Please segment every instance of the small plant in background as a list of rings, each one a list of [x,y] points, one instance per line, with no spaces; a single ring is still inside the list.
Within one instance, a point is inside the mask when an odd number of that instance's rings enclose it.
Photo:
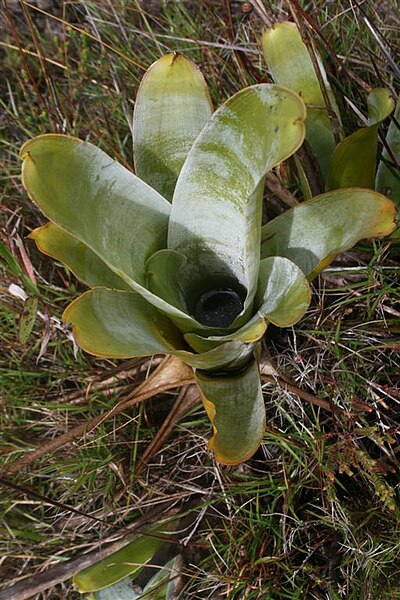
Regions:
[[[165,353],[177,356],[193,368],[195,380],[214,431],[210,445],[219,461],[235,465],[249,458],[257,450],[265,430],[265,411],[257,361],[257,346],[270,322],[282,328],[295,324],[304,314],[310,302],[309,283],[337,254],[353,246],[360,239],[386,235],[394,230],[395,207],[391,201],[373,190],[354,187],[341,189],[341,178],[345,140],[334,151],[325,108],[311,106],[308,114],[300,95],[281,85],[261,84],[242,89],[213,113],[207,87],[197,67],[183,55],[167,54],[149,68],[138,90],[134,119],[134,151],[136,176],[91,144],[69,136],[49,134],[32,139],[22,146],[23,182],[32,200],[39,206],[50,222],[31,233],[40,250],[65,264],[72,272],[92,289],[75,300],[64,312],[65,322],[72,323],[75,340],[86,351],[98,356],[121,358]],[[262,198],[266,173],[298,150],[306,135],[320,158],[322,171],[326,174],[328,192],[302,203],[261,227]],[[385,91],[377,91],[373,98],[388,107],[390,101]],[[381,112],[363,136],[375,135]],[[319,130],[323,129],[327,137],[320,148]],[[301,87],[299,91],[307,103],[314,103]],[[272,35],[263,42],[268,48]]]
[[[307,105],[306,139],[317,160],[316,170],[320,172],[323,189],[331,190],[356,186],[377,190],[388,195],[400,207],[400,177],[393,160],[398,162],[398,151],[400,135],[400,130],[394,119],[389,128],[385,151],[377,169],[378,126],[394,111],[395,102],[389,90],[382,88],[372,89],[367,97],[368,115],[365,119],[365,126],[344,138],[341,115],[334,95],[328,80],[322,60],[310,41],[310,52],[307,48],[296,25],[291,22],[280,22],[265,31],[262,37],[263,53],[274,81],[291,89],[300,95]],[[304,181],[304,173],[301,173],[299,179]],[[296,166],[301,170],[301,164],[297,161]],[[400,114],[397,107],[395,118]],[[309,193],[306,185],[305,196]]]

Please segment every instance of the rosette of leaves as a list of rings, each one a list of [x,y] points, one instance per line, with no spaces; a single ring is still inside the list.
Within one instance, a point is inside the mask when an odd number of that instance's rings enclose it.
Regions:
[[[264,435],[265,411],[257,361],[257,345],[270,322],[281,328],[291,326],[303,316],[310,302],[309,280],[319,272],[336,254],[354,245],[360,238],[385,235],[394,228],[394,206],[386,197],[369,190],[356,189],[333,191],[295,207],[262,227],[261,218],[264,179],[266,172],[295,152],[304,141],[306,109],[302,99],[294,92],[275,84],[259,84],[239,91],[213,113],[207,86],[198,68],[185,57],[169,53],[152,65],[142,80],[136,99],[134,119],[135,175],[92,144],[64,135],[42,135],[25,143],[21,150],[23,185],[50,222],[31,233],[40,250],[62,262],[91,289],[72,302],[64,312],[65,321],[72,324],[75,340],[85,351],[101,357],[124,358],[170,352],[192,367],[197,387],[214,429],[210,445],[219,461],[228,464],[242,463],[256,451]]]

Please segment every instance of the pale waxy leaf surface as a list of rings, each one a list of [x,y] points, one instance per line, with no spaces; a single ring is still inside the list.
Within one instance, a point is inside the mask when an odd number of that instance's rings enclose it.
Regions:
[[[127,283],[119,277],[87,246],[75,237],[63,230],[56,224],[50,222],[32,231],[29,237],[34,240],[39,250],[43,253],[54,258],[62,263],[69,268],[76,277],[90,287],[102,286],[114,289],[125,290],[130,289]]]
[[[173,354],[194,368],[208,369],[227,368],[245,361],[252,355],[253,345],[245,343],[239,340],[223,342],[206,352],[198,354],[185,350],[185,346],[181,333],[172,322],[139,294],[102,288],[96,288],[85,293],[72,302],[63,313],[64,321],[72,324],[74,338],[82,349],[93,355],[112,358],[126,358],[156,354]]]
[[[153,293],[187,315],[191,315],[196,301],[199,297],[201,288],[196,285],[198,279],[192,275],[192,271],[188,268],[186,257],[176,251],[169,249],[157,251],[147,262],[146,268],[148,289]],[[192,332],[197,332],[203,335],[223,335],[226,331],[235,330],[249,317],[249,312],[256,289],[252,295],[247,294],[243,309],[230,326],[222,328],[203,325],[193,318]],[[212,279],[204,280],[208,288],[212,287]],[[172,319],[180,326],[182,321],[180,318],[176,319],[171,315]],[[221,279],[218,279],[216,285],[220,285]]]
[[[296,25],[291,22],[279,22],[269,29],[265,31],[262,37],[262,46],[265,59],[274,81],[293,90],[301,96],[307,107],[306,132],[306,138],[318,159],[322,174],[325,179],[335,144],[332,125],[321,88],[308,50]],[[336,101],[327,77],[325,69],[319,54],[315,51],[320,73],[339,129],[341,128],[340,116]]]
[[[183,335],[188,344],[197,352],[206,352],[228,341],[239,341],[248,344],[254,344],[263,336],[267,328],[267,321],[259,315],[253,317],[243,326],[236,332],[230,334],[218,336],[219,335],[211,335],[207,337],[203,335],[194,333],[187,333]]]
[[[106,258],[108,263],[124,272],[127,276],[140,283],[144,282],[145,263],[151,254],[166,246],[166,238],[170,205],[162,196],[94,145],[69,136],[48,134],[39,136],[25,143],[19,152],[23,160],[22,176],[23,182],[31,198],[41,209],[48,218],[84,243],[102,258]]]
[[[382,88],[373,89],[367,98],[368,108],[368,125],[358,130],[343,140],[335,149],[332,158],[327,179],[327,189],[331,190],[355,186],[369,188],[374,188],[376,165],[378,130],[380,123],[390,115],[394,108],[395,104],[389,90]]]
[[[131,577],[126,577],[120,581],[110,586],[98,591],[86,598],[86,600],[140,600],[141,594],[134,591]]]
[[[93,355],[112,358],[122,358],[151,355],[158,353],[170,353],[181,346],[181,339],[180,332],[169,319],[150,304],[139,293],[118,291],[104,288],[96,288],[85,293],[72,302],[65,310],[63,316],[64,322],[72,324],[74,338],[81,348]]]
[[[116,552],[110,555],[106,558],[84,569],[73,577],[73,583],[76,589],[81,593],[95,592],[113,585],[129,576],[135,576],[146,565],[166,541],[159,536],[165,536],[165,532],[171,531],[172,527],[172,523],[165,523],[149,531],[149,535],[141,535],[131,542]]]
[[[146,271],[147,287],[155,294],[177,308],[188,314],[189,310],[187,306],[185,294],[185,284],[190,274],[186,268],[186,257],[176,251],[165,249],[157,252],[149,258],[146,264]],[[202,327],[198,323],[197,327]]]
[[[152,577],[143,589],[143,593],[139,596],[138,600],[177,600],[177,596],[175,592],[177,578],[182,568],[182,559],[179,555],[166,563],[162,568],[157,570],[156,574]]]
[[[251,294],[257,282],[260,246],[261,194],[255,193],[262,178],[268,170],[292,154],[302,143],[304,136],[305,107],[299,96],[284,88],[268,84],[260,84],[242,90],[232,97],[216,111],[203,129],[193,146],[179,176],[174,195],[169,224],[168,247],[181,253],[187,258],[187,267],[193,275],[193,281],[205,281],[210,277],[228,277],[237,282]]]
[[[209,418],[213,426],[213,436],[209,443],[209,448],[214,451],[217,460],[225,464],[238,464],[247,460],[255,453],[261,443],[265,428],[265,409],[257,361],[253,361],[247,369],[234,375],[226,376],[211,376],[196,370],[195,378],[201,397]]]
[[[141,81],[135,103],[133,128],[134,134],[134,149],[135,173],[166,198],[171,201],[178,176],[191,147],[199,133],[212,113],[212,105],[206,82],[198,67],[185,56],[171,53],[164,56],[155,62],[148,70]]]
[[[396,209],[392,201],[380,194],[371,190],[358,188],[350,188],[325,193],[301,204],[287,211],[263,226],[261,254],[262,258],[277,256],[286,257],[299,266],[309,280],[322,270],[340,253],[350,248],[362,239],[387,235],[395,228]]]
[[[199,351],[207,349],[214,343],[231,341],[231,344],[235,340],[248,343],[255,343],[264,335],[269,322],[281,327],[287,327],[293,325],[301,319],[308,308],[311,298],[309,285],[302,270],[295,264],[286,258],[279,256],[273,256],[260,261],[260,267],[258,288],[255,300],[254,316],[243,326],[235,332],[224,336],[216,336],[212,335],[207,337],[189,333],[184,337],[192,347]]]
[[[264,259],[260,262],[259,285],[255,301],[258,308],[258,315],[279,327],[288,327],[293,325],[301,319],[308,308],[311,298],[311,292],[303,271],[294,263],[286,258],[279,256],[275,256]]]
[[[48,219],[82,242],[133,289],[166,314],[173,316],[184,330],[196,330],[196,321],[147,290],[145,286],[145,265],[149,257],[158,250],[166,247],[168,220],[171,206],[167,200],[133,174],[93,145],[69,136],[49,134],[39,136],[25,143],[19,153],[23,161],[22,176],[23,183],[31,198],[41,209]]]
[[[394,201],[398,209],[400,209],[400,170],[393,164],[388,152],[384,147],[382,155],[382,160],[379,162],[376,179],[376,189]],[[397,102],[394,117],[390,123],[386,137],[386,141],[393,154],[400,163],[400,128],[396,123],[400,123],[400,98]],[[397,237],[400,232],[396,232]]]
[[[191,367],[209,371],[214,370],[226,370],[240,367],[248,362],[253,353],[254,348],[254,344],[250,343],[245,343],[240,340],[234,340],[221,343],[203,352],[198,353],[194,353],[184,350],[180,350],[171,352]]]

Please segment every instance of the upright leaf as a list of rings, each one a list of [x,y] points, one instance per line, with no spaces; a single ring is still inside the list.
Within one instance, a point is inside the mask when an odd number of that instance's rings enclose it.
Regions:
[[[287,211],[262,227],[262,258],[277,256],[284,256],[299,266],[310,280],[333,260],[336,255],[352,247],[361,239],[386,235],[392,232],[396,224],[396,209],[392,201],[378,193],[367,189],[350,188],[326,193],[305,202]]]
[[[325,179],[335,144],[332,124],[316,72],[308,50],[302,39],[299,31],[293,22],[280,22],[273,25],[273,27],[265,31],[262,37],[262,45],[265,59],[272,77],[275,82],[291,89],[301,96],[307,107],[306,132],[306,138],[317,157],[322,173]],[[316,49],[315,54],[317,59],[320,72],[339,131],[341,128],[340,116],[336,101],[327,77],[323,63]]]
[[[210,376],[205,372],[196,371],[196,383],[209,418],[213,426],[213,436],[209,443],[210,449],[214,451],[216,459],[225,464],[238,464],[247,460],[255,453],[261,442],[265,429],[265,410],[257,362],[253,361],[249,367],[245,370],[233,375]]]
[[[386,148],[383,148],[382,159],[379,163],[376,179],[376,189],[393,200],[400,210],[400,171],[397,166],[393,164],[392,160]],[[386,138],[386,142],[397,161],[400,163],[400,99],[398,99],[394,116],[390,123]]]
[[[292,154],[302,144],[304,132],[305,106],[297,95],[281,87],[267,84],[260,84],[241,90],[216,111],[196,140],[181,171],[174,194],[169,224],[168,247],[186,256],[194,287],[212,279],[229,278],[239,284],[250,294],[254,293],[258,275],[261,213],[261,194],[255,192],[266,171]]]
[[[368,108],[368,125],[358,130],[343,140],[335,149],[330,166],[327,181],[327,189],[331,190],[353,186],[369,188],[374,188],[375,179],[378,129],[381,122],[390,115],[394,108],[394,101],[388,89],[378,88],[372,91],[367,98]]]
[[[136,98],[134,114],[134,157],[136,174],[166,198],[172,200],[175,185],[182,166],[197,136],[212,113],[212,104],[206,83],[198,67],[191,61],[182,55],[172,53],[164,56],[155,62],[146,73],[141,82]]]

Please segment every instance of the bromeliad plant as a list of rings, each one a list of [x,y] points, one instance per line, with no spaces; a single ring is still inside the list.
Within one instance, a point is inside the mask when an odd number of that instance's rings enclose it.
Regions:
[[[65,135],[43,135],[25,143],[21,150],[24,187],[51,222],[31,233],[40,250],[67,265],[76,276],[92,288],[73,302],[64,313],[65,322],[72,323],[75,340],[84,350],[100,357],[123,358],[169,352],[193,367],[195,380],[214,431],[210,445],[219,461],[232,465],[248,459],[257,449],[264,434],[265,412],[257,360],[257,345],[270,322],[282,328],[293,325],[303,316],[310,302],[309,280],[322,270],[336,254],[354,245],[359,239],[388,234],[393,229],[395,210],[391,201],[372,190],[356,189],[331,191],[298,206],[261,227],[262,199],[265,173],[299,149],[305,136],[306,108],[301,98],[295,92],[275,84],[260,84],[241,90],[213,113],[206,83],[196,66],[183,56],[171,54],[162,57],[148,70],[140,86],[135,104],[134,131],[135,175],[91,144]]]

